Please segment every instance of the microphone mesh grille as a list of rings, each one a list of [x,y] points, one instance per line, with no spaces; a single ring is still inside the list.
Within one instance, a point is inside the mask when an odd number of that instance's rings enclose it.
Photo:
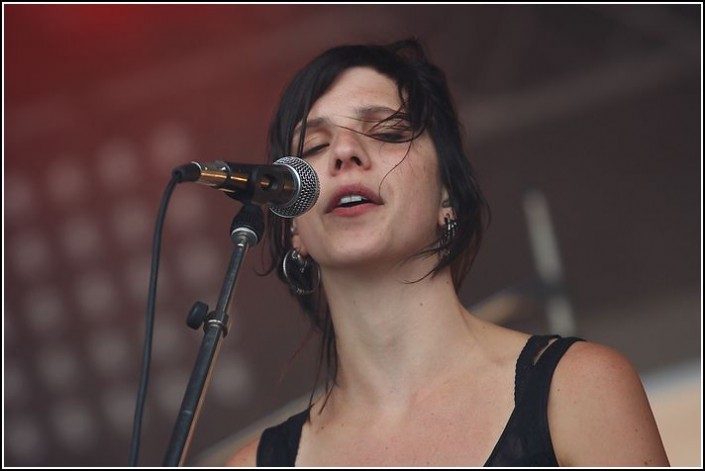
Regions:
[[[299,181],[298,191],[289,202],[283,205],[274,205],[269,208],[273,213],[281,217],[288,218],[292,218],[301,215],[310,209],[316,202],[318,198],[320,190],[319,180],[313,168],[304,160],[293,156],[281,157],[273,164],[278,164],[285,165],[292,169],[298,177]]]

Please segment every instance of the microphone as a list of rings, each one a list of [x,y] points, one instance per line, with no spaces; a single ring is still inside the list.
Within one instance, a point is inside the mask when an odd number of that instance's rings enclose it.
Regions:
[[[305,161],[297,157],[287,156],[279,159],[272,165],[255,165],[218,161],[206,163],[192,162],[174,169],[173,175],[179,182],[188,181],[205,185],[226,192],[228,196],[240,201],[271,205],[270,210],[279,217],[292,218],[307,212],[316,202],[319,195],[320,187],[317,175],[311,166]]]

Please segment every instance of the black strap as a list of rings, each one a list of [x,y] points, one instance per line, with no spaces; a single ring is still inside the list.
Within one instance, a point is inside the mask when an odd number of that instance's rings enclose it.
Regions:
[[[289,418],[289,419],[280,424],[266,429],[262,434],[258,445],[256,466],[260,467],[294,467],[298,450],[302,429],[309,416],[309,408]]]
[[[579,341],[583,341],[583,339],[576,337],[568,337],[564,338],[560,338],[554,342],[542,353],[535,366],[535,373],[531,376],[542,383],[536,386],[540,387],[541,410],[547,410],[548,401],[551,381],[556,367],[563,356],[570,346]]]
[[[531,376],[530,371],[534,366],[538,355],[548,344],[551,340],[560,337],[556,335],[533,335],[527,342],[520,354],[517,360],[515,372],[515,388],[514,392],[515,406],[519,403],[520,399],[524,396],[529,380]]]
[[[547,467],[558,466],[548,425],[547,408],[550,386],[554,370],[565,352],[578,338],[563,338],[556,336],[533,336],[527,342],[517,361],[515,381],[515,407],[502,435],[484,466],[511,467]]]
[[[525,383],[524,397],[520,399],[522,403],[517,406],[521,411],[522,423],[518,428],[524,435],[526,455],[534,455],[531,460],[537,460],[535,465],[546,466],[559,466],[553,447],[548,420],[548,406],[550,390],[554,372],[559,362],[570,346],[583,339],[573,337],[559,338],[544,350],[535,362]]]

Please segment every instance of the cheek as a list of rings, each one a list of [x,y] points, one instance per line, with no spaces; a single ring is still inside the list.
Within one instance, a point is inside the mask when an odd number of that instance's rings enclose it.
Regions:
[[[408,156],[396,166],[392,168],[388,177],[395,182],[391,187],[400,189],[411,202],[435,205],[440,202],[442,185],[440,179],[437,159],[432,149],[427,146],[420,146],[412,149]]]
[[[308,164],[313,168],[316,173],[320,175],[325,170],[326,166],[326,160],[321,156],[310,156],[305,159]]]
[[[443,194],[443,188],[440,179],[435,156],[432,158],[427,158],[421,159],[405,171],[399,186],[404,189],[404,193],[403,197],[407,208],[408,214],[413,214],[421,220],[429,221],[429,226],[436,226],[439,215],[442,212],[441,205]]]
[[[296,218],[296,237],[298,240],[300,246],[305,249],[309,248],[313,243],[313,236],[320,233],[320,229],[316,228],[316,223],[310,211],[309,212]]]
[[[326,160],[318,157],[313,158],[309,157],[304,160],[309,164],[316,174],[317,178],[318,178],[320,191],[318,199],[313,208],[316,208],[323,204],[324,199],[325,201],[326,192],[329,188],[330,184],[328,181],[329,175],[327,168]]]

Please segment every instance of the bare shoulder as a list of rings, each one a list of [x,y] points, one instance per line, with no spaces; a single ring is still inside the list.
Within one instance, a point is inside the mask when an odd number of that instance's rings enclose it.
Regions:
[[[565,387],[577,387],[581,388],[590,385],[594,385],[594,381],[598,380],[602,383],[606,382],[611,383],[616,382],[621,383],[625,386],[641,389],[641,385],[638,375],[630,361],[619,351],[611,347],[589,342],[576,342],[567,351],[558,365],[554,381],[564,383]]]
[[[259,441],[259,437],[252,441],[240,449],[226,462],[226,466],[243,467],[256,467],[256,457]]]
[[[569,348],[557,366],[552,383],[548,410],[551,435],[556,455],[561,465],[578,466],[665,466],[668,462],[654,418],[639,376],[632,364],[622,353],[610,347],[587,342],[578,342]]]

